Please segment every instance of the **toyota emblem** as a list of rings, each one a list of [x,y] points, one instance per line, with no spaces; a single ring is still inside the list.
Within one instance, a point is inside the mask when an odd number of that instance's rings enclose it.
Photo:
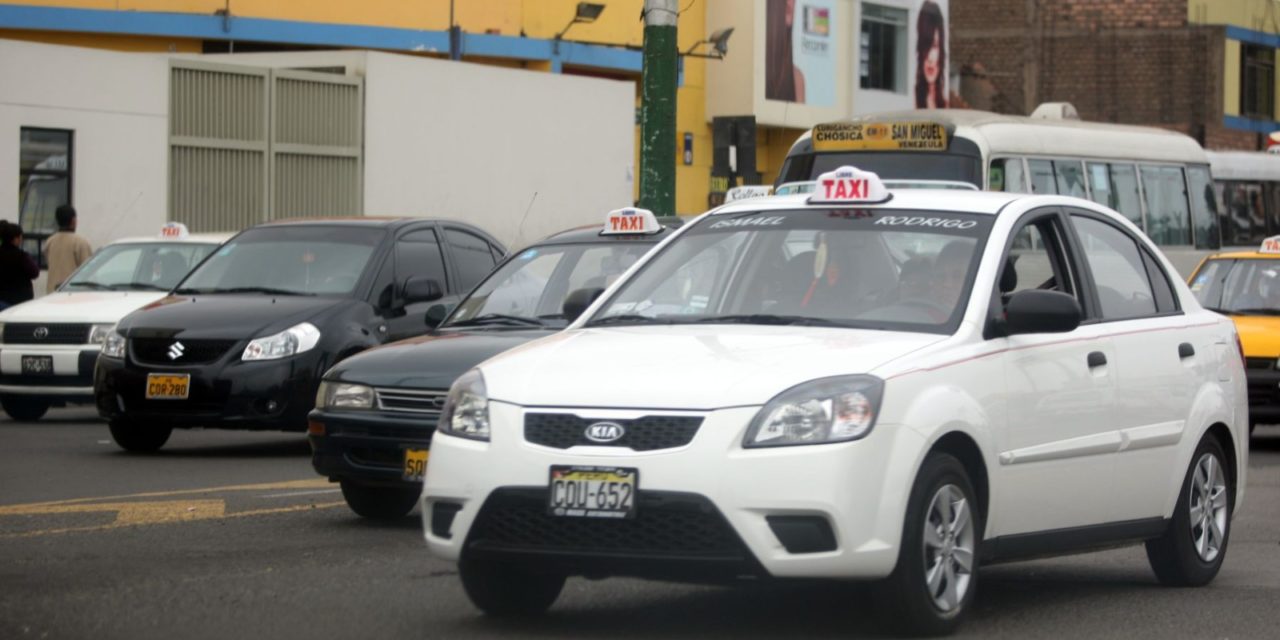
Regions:
[[[587,439],[597,443],[612,443],[622,438],[625,434],[625,428],[620,424],[613,422],[596,422],[587,427],[584,434]]]
[[[34,339],[42,340],[48,338],[49,334],[49,328],[42,326],[34,329],[33,334]]]

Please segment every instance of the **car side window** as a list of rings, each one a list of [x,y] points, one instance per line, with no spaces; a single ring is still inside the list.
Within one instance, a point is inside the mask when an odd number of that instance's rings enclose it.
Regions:
[[[1104,320],[1117,320],[1154,315],[1157,311],[1155,298],[1140,249],[1135,240],[1118,228],[1096,219],[1079,215],[1072,215],[1071,220],[1080,241],[1081,249],[1092,273],[1097,292],[1101,314]]]
[[[1179,305],[1171,283],[1167,275],[1156,259],[1143,247],[1141,254],[1147,274],[1151,282],[1158,313],[1171,313],[1179,310]]]
[[[409,277],[422,276],[436,280],[443,290],[447,290],[446,271],[438,240],[435,231],[430,228],[409,232],[396,241],[396,274],[401,286]]]
[[[458,286],[461,291],[468,291],[491,271],[496,263],[489,243],[476,235],[456,229],[446,229],[445,234],[458,274]]]
[[[1078,297],[1078,289],[1069,267],[1062,233],[1056,215],[1049,215],[1027,222],[1014,234],[1013,241],[1006,255],[998,283],[998,288],[1005,303],[1012,294],[1023,290],[1036,289],[1057,291]]]

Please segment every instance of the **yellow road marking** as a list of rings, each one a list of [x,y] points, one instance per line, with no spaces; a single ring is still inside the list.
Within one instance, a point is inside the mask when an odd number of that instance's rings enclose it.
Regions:
[[[302,489],[328,487],[332,484],[324,478],[309,479],[269,483],[234,485],[218,487],[142,493],[111,496],[81,498],[35,503],[4,506],[0,506],[0,516],[5,515],[12,509],[20,509],[40,505],[60,505],[82,503],[103,500],[119,500],[137,498],[162,497],[231,491],[274,490],[285,489]]]
[[[108,524],[92,526],[49,529],[7,534],[0,534],[0,540],[34,537],[66,533],[103,531],[146,524],[161,524],[165,522],[176,522],[180,520],[174,520],[143,522],[122,522],[118,521]],[[238,512],[203,518],[191,518],[180,521],[187,521],[206,519],[224,519],[285,513],[310,510],[328,509],[345,505],[344,501],[312,504]]]

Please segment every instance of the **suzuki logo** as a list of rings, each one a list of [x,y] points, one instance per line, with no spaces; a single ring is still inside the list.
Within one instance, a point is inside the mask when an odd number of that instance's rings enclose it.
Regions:
[[[610,443],[621,439],[625,434],[625,429],[622,425],[612,422],[596,422],[587,427],[584,434],[587,439],[599,443]]]
[[[174,342],[167,351],[168,357],[172,360],[176,360],[183,356],[185,352],[185,346],[180,342]]]
[[[37,327],[33,332],[33,338],[41,340],[46,339],[49,335],[49,328],[41,326],[43,327]]]

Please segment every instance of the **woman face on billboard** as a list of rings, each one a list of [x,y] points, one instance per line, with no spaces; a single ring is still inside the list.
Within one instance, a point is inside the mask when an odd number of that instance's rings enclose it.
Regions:
[[[947,107],[946,78],[945,72],[946,56],[945,42],[946,34],[944,19],[939,5],[931,0],[927,0],[921,5],[917,22],[917,41],[916,108],[943,108]]]
[[[800,103],[805,103],[804,75],[794,61],[794,48],[792,36],[796,5],[795,0],[768,0],[766,20],[766,72],[765,95],[766,99]]]

